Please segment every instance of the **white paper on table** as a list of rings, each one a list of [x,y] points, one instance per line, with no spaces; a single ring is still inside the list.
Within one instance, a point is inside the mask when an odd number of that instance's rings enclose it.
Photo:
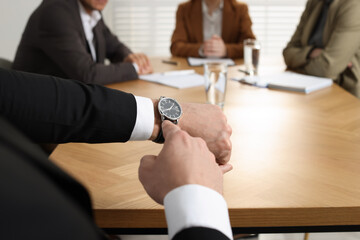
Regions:
[[[177,75],[168,75],[161,73],[152,73],[154,74],[142,75],[139,76],[141,80],[143,80],[157,83],[180,89],[200,86],[204,86],[204,79],[203,75],[197,74],[196,73],[184,75],[183,74]]]
[[[214,62],[225,63],[229,66],[235,65],[235,63],[232,59],[228,58],[217,58],[219,59],[213,58],[200,58],[188,57],[187,59],[190,66],[201,66],[206,63],[210,63]]]
[[[300,74],[287,71],[289,72],[285,72],[277,74],[262,76],[246,76],[239,79],[232,79],[252,85],[260,87],[269,87],[267,88],[286,90],[300,92],[308,93],[331,86],[333,82],[332,79],[312,76]]]

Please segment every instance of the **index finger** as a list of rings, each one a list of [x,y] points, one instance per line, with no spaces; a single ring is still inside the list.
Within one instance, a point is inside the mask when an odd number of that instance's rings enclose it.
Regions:
[[[180,127],[173,123],[167,120],[165,120],[164,122],[163,120],[162,127],[163,135],[165,139],[169,136],[176,133],[176,132],[181,131]]]

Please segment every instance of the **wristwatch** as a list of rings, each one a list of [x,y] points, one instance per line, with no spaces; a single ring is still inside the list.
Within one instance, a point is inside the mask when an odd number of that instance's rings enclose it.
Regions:
[[[158,103],[158,110],[161,117],[161,122],[168,120],[175,124],[177,124],[182,114],[182,110],[180,105],[175,99],[167,97],[161,96]],[[163,136],[162,130],[161,126],[160,129],[159,133],[157,137],[153,142],[160,143],[164,143],[165,140]]]

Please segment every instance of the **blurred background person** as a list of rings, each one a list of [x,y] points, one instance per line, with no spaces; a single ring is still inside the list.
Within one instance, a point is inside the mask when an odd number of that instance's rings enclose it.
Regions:
[[[74,79],[89,83],[106,84],[130,80],[138,78],[138,74],[152,73],[152,67],[147,56],[141,53],[132,53],[130,49],[121,42],[118,39],[109,29],[103,20],[101,12],[107,4],[107,0],[44,0],[32,14],[28,22],[17,50],[13,65],[13,69],[23,71]],[[111,63],[105,65],[105,59],[108,59]]]
[[[248,6],[244,3],[238,2],[235,0],[192,0],[179,5],[176,16],[176,26],[172,36],[170,48],[172,55],[183,57],[215,57],[220,58],[224,57],[233,58],[243,58],[243,40],[249,38],[256,39],[251,29],[252,23],[248,11]]]
[[[292,70],[311,75],[331,78],[342,87],[354,95],[360,97],[360,84],[359,86],[360,74],[360,1],[356,0],[349,0],[345,1],[339,0],[309,0],[303,13],[299,24],[295,32],[290,41],[284,50],[283,54],[287,67]]]

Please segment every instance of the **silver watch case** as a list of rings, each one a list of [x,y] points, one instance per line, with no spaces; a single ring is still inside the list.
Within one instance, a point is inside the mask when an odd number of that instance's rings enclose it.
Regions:
[[[158,104],[158,110],[162,121],[167,120],[169,120],[176,124],[177,124],[182,114],[182,109],[180,105],[175,99],[167,97],[162,96],[159,101]]]

